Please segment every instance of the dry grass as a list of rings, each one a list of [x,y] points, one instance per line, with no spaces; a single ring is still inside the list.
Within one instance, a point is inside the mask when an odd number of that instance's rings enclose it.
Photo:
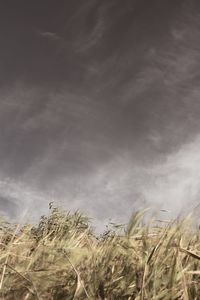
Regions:
[[[175,221],[159,227],[154,223],[148,226],[142,224],[143,213],[138,213],[133,216],[127,228],[120,229],[120,226],[115,226],[100,236],[96,236],[90,226],[87,218],[78,213],[68,214],[56,208],[52,208],[48,217],[42,217],[37,226],[26,225],[22,228],[16,225],[0,222],[0,299],[12,300],[17,299],[21,300],[76,299],[130,299],[152,299],[156,300],[163,299],[200,299],[200,231],[194,229],[187,218],[181,221]]]

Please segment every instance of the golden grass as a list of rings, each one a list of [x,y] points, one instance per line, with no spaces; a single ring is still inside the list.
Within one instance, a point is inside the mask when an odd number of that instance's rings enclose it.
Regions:
[[[200,299],[200,231],[192,226],[188,217],[180,221],[176,221],[160,226],[153,222],[149,225],[143,225],[143,213],[139,212],[134,215],[126,228],[115,226],[98,237],[90,227],[89,219],[77,212],[73,214],[66,213],[56,208],[52,208],[48,217],[43,216],[37,226],[26,225],[22,227],[4,222],[0,223],[0,299],[12,300],[53,299],[57,300],[66,299],[101,299],[126,299],[147,300],[152,299],[156,300],[163,299],[189,299],[196,300]]]

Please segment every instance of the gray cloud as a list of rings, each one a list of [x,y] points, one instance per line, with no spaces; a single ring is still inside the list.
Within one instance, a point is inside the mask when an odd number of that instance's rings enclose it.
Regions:
[[[5,188],[1,188],[1,203],[7,212],[12,208],[19,215],[20,207],[24,207],[24,211],[33,211],[37,202],[37,214],[44,209],[52,198],[69,209],[81,209],[90,213],[102,222],[110,217],[126,220],[132,210],[140,206],[150,206],[153,210],[157,208],[170,210],[171,216],[190,206],[188,198],[192,203],[191,208],[198,203],[199,175],[198,165],[200,94],[198,81],[199,75],[199,22],[194,7],[171,4],[167,0],[162,8],[157,0],[148,5],[138,1],[133,2],[127,1],[122,7],[121,2],[112,1],[108,3],[88,1],[87,4],[71,7],[71,14],[66,20],[67,8],[53,27],[50,19],[47,23],[31,24],[32,28],[40,28],[40,35],[34,36],[31,51],[26,44],[26,53],[21,61],[25,75],[2,86],[0,94],[1,109],[0,120],[1,145],[0,149],[1,179],[10,178]],[[31,33],[24,31],[22,41]],[[17,67],[17,75],[23,73]]]

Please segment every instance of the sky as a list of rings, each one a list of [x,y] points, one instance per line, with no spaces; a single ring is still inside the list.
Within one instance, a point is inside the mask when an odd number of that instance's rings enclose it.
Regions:
[[[80,210],[92,217],[98,226],[102,226],[110,219],[119,222],[127,221],[133,211],[146,207],[154,211],[166,210],[167,217],[174,217],[185,211],[192,211],[199,203],[200,179],[200,85],[200,3],[196,0],[104,0],[73,0],[12,1],[7,0],[1,2],[0,17],[0,197],[0,213],[13,220],[23,218],[35,219],[48,210],[48,203],[52,201],[68,210]]]

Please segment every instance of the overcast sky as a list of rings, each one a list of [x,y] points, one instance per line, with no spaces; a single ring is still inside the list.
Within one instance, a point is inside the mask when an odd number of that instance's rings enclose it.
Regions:
[[[190,211],[199,202],[200,154],[200,26],[200,2],[196,0],[104,0],[69,0],[13,1],[5,0],[0,5],[0,173],[0,211],[12,219],[26,214],[30,218],[38,216],[48,209],[48,202],[53,200],[68,209],[80,209],[96,219],[100,224],[109,218],[120,221],[127,220],[134,209],[147,206],[153,209],[168,209],[172,217],[187,207]]]

